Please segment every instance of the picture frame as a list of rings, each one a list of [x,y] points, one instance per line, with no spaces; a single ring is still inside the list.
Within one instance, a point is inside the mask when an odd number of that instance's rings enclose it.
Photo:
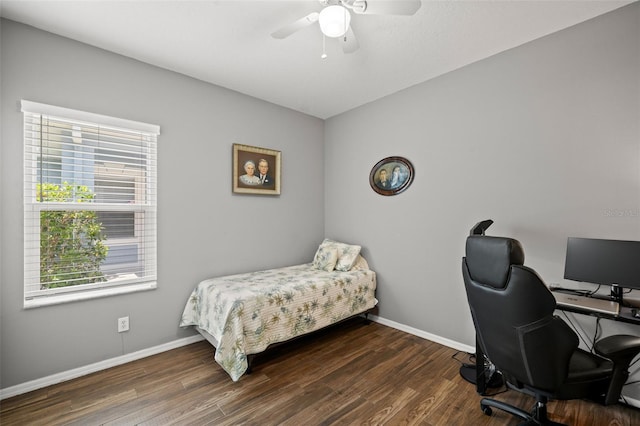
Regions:
[[[412,184],[415,173],[413,165],[408,159],[398,156],[391,156],[383,159],[376,163],[371,170],[369,178],[370,185],[373,190],[380,195],[389,196],[396,195],[403,192]]]
[[[232,189],[234,193],[245,194],[272,195],[280,195],[281,189],[281,152],[276,150],[240,144],[233,144],[232,167]],[[266,177],[262,178],[261,171],[265,171],[266,168]]]

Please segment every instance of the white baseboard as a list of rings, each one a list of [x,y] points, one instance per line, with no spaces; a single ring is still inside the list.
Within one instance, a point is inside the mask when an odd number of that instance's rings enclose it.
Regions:
[[[632,406],[636,408],[640,408],[640,400],[626,396],[623,395],[624,399],[622,399],[622,402],[626,403],[627,405]]]
[[[475,353],[475,347],[473,346],[467,345],[436,335],[424,331],[380,317],[373,315],[367,316],[373,321],[399,330],[446,346],[457,350],[469,353]]]
[[[203,340],[205,339],[199,334],[163,344],[113,358],[92,364],[63,372],[48,376],[0,390],[0,400],[8,398],[42,388],[113,367],[187,345]]]

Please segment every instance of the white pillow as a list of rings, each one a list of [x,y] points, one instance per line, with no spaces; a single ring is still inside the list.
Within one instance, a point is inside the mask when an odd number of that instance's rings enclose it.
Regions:
[[[352,270],[369,270],[369,266],[367,261],[366,260],[362,255],[358,255],[354,264],[351,269]]]
[[[334,270],[341,271],[349,271],[354,264],[361,250],[361,246],[357,245],[351,245],[334,241],[330,239],[326,239],[321,243],[320,247],[337,248],[338,259]]]
[[[338,259],[338,250],[334,247],[320,245],[314,257],[312,265],[313,268],[326,271],[333,271]]]

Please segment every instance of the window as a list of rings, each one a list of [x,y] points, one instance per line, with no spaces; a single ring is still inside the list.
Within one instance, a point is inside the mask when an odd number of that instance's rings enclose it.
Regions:
[[[157,190],[156,151],[158,126],[26,101],[22,101],[25,152],[24,179],[24,230],[25,308],[154,288],[156,284],[156,198]]]

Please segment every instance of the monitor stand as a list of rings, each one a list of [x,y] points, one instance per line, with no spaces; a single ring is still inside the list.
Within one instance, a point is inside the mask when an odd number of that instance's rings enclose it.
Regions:
[[[618,302],[620,306],[623,306],[623,288],[615,284],[611,285],[611,291],[610,296],[612,301]]]

